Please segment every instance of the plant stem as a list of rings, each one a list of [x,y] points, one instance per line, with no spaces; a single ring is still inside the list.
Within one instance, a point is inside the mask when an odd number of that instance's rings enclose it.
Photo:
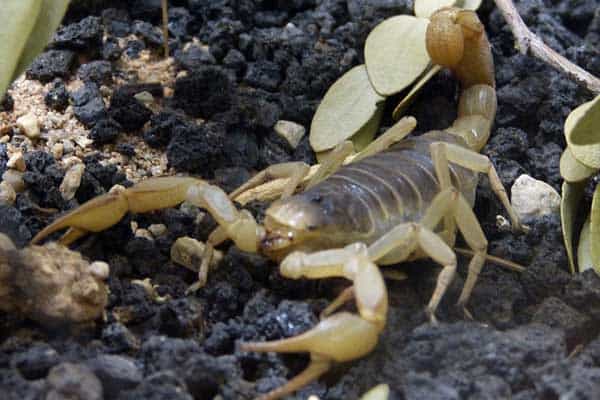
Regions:
[[[162,10],[163,35],[164,43],[164,54],[167,59],[169,56],[169,45],[168,40],[169,42],[168,31],[168,0],[161,0]]]
[[[512,0],[495,0],[495,2],[511,29],[516,41],[516,46],[520,53],[525,54],[529,52],[536,57],[568,75],[577,82],[585,86],[594,93],[600,93],[600,79],[599,79],[575,64],[571,62],[546,45],[540,38],[529,30],[520,16]]]

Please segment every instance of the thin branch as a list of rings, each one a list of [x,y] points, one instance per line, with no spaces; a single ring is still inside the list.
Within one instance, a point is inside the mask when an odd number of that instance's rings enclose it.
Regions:
[[[600,93],[600,79],[599,79],[575,64],[571,62],[546,45],[540,38],[529,30],[520,16],[516,8],[511,0],[495,0],[496,5],[500,10],[511,29],[516,41],[516,45],[518,49],[523,55],[529,52],[533,55],[568,75],[579,83],[585,86],[591,91],[595,93]]]
[[[169,50],[168,23],[168,0],[161,0],[162,12],[163,35],[164,53],[164,55],[167,59],[169,56]]]

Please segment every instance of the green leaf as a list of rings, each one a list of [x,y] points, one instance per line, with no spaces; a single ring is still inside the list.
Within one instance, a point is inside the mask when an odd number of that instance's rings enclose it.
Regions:
[[[386,97],[402,91],[423,73],[430,61],[426,48],[425,41],[426,31],[429,20],[406,15],[399,15],[385,20],[375,27],[367,38],[365,46],[365,62],[369,78],[377,93]]]
[[[2,0],[2,12],[0,15],[0,98],[2,97],[11,82],[16,68],[26,43],[41,10],[42,0]]]
[[[600,185],[597,185],[594,192],[592,200],[592,204],[590,214],[590,236],[591,244],[590,249],[591,259],[596,271],[600,274]]]
[[[26,44],[21,56],[17,67],[13,75],[13,79],[17,78],[29,65],[51,40],[53,34],[60,24],[69,5],[69,0],[42,0],[40,12],[32,31],[29,36]]]
[[[579,162],[591,168],[600,169],[600,94],[592,101],[582,104],[570,113],[565,122],[564,128],[567,144],[573,155]]]
[[[434,76],[443,68],[438,65],[433,65],[428,69],[426,73],[422,75],[420,79],[415,84],[408,93],[399,103],[393,111],[392,116],[394,120],[399,120],[402,116],[406,110],[412,103],[423,86]]]
[[[373,134],[377,129],[381,111],[385,98],[376,93],[369,81],[366,70],[364,65],[359,65],[347,72],[330,87],[320,104],[313,118],[311,126],[309,140],[314,152],[321,152],[333,148],[338,144],[364,130],[373,130]]]
[[[591,251],[592,246],[590,230],[590,219],[588,218],[584,224],[581,231],[579,241],[577,252],[577,255],[579,267],[579,272],[582,272],[588,269],[595,269],[595,266],[592,260]]]
[[[579,210],[579,204],[584,194],[584,190],[586,182],[572,183],[564,181],[562,187],[562,193],[560,209],[561,215],[561,223],[564,242],[569,262],[571,273],[575,273],[577,270],[574,259],[573,232],[578,210]]]
[[[415,0],[414,5],[414,12],[415,16],[422,18],[430,18],[431,15],[440,8],[453,6],[458,2],[455,0]]]
[[[563,153],[560,159],[560,173],[564,180],[570,182],[578,182],[587,179],[597,171],[597,169],[587,167],[587,166],[579,162],[573,155],[569,147],[567,147]]]

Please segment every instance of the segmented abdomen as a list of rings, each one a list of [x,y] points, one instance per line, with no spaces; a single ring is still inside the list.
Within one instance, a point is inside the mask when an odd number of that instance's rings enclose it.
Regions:
[[[453,135],[439,131],[433,131],[419,137],[405,140],[385,151],[357,162],[345,166],[322,182],[305,192],[303,196],[326,199],[322,204],[340,227],[354,240],[371,242],[394,226],[402,222],[419,221],[434,197],[440,190],[439,184],[430,154],[429,146],[432,142],[439,141],[460,144],[462,140]],[[477,174],[450,163],[450,174],[453,185],[472,203],[477,180]]]

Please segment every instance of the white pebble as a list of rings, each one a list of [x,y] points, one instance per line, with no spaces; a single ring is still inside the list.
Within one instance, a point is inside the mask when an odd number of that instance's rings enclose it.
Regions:
[[[26,170],[26,165],[23,156],[22,152],[15,152],[10,158],[7,163],[7,167],[18,171],[23,172]]]
[[[290,121],[284,120],[280,120],[275,124],[274,129],[276,133],[287,141],[294,150],[297,146],[306,133],[306,129],[301,125],[297,123]]]
[[[59,188],[59,190],[64,200],[68,201],[74,198],[75,194],[81,183],[81,179],[85,169],[85,165],[81,163],[76,163],[70,167],[67,171]]]
[[[12,186],[15,192],[19,193],[25,190],[25,184],[23,180],[23,173],[19,171],[11,169],[7,169],[2,176],[2,180]]]
[[[0,181],[0,204],[2,204],[13,205],[16,199],[16,193],[12,186],[3,180],[1,183]]]
[[[148,227],[148,231],[155,237],[161,236],[162,235],[166,233],[167,229],[167,227],[163,224],[152,224]]]
[[[517,178],[511,189],[511,202],[515,210],[521,219],[532,217],[537,217],[559,212],[561,198],[557,191],[545,182],[533,178],[524,174]]]
[[[37,118],[33,113],[29,113],[17,119],[16,123],[19,128],[24,135],[31,139],[37,139],[40,135],[40,129],[39,122]]]

